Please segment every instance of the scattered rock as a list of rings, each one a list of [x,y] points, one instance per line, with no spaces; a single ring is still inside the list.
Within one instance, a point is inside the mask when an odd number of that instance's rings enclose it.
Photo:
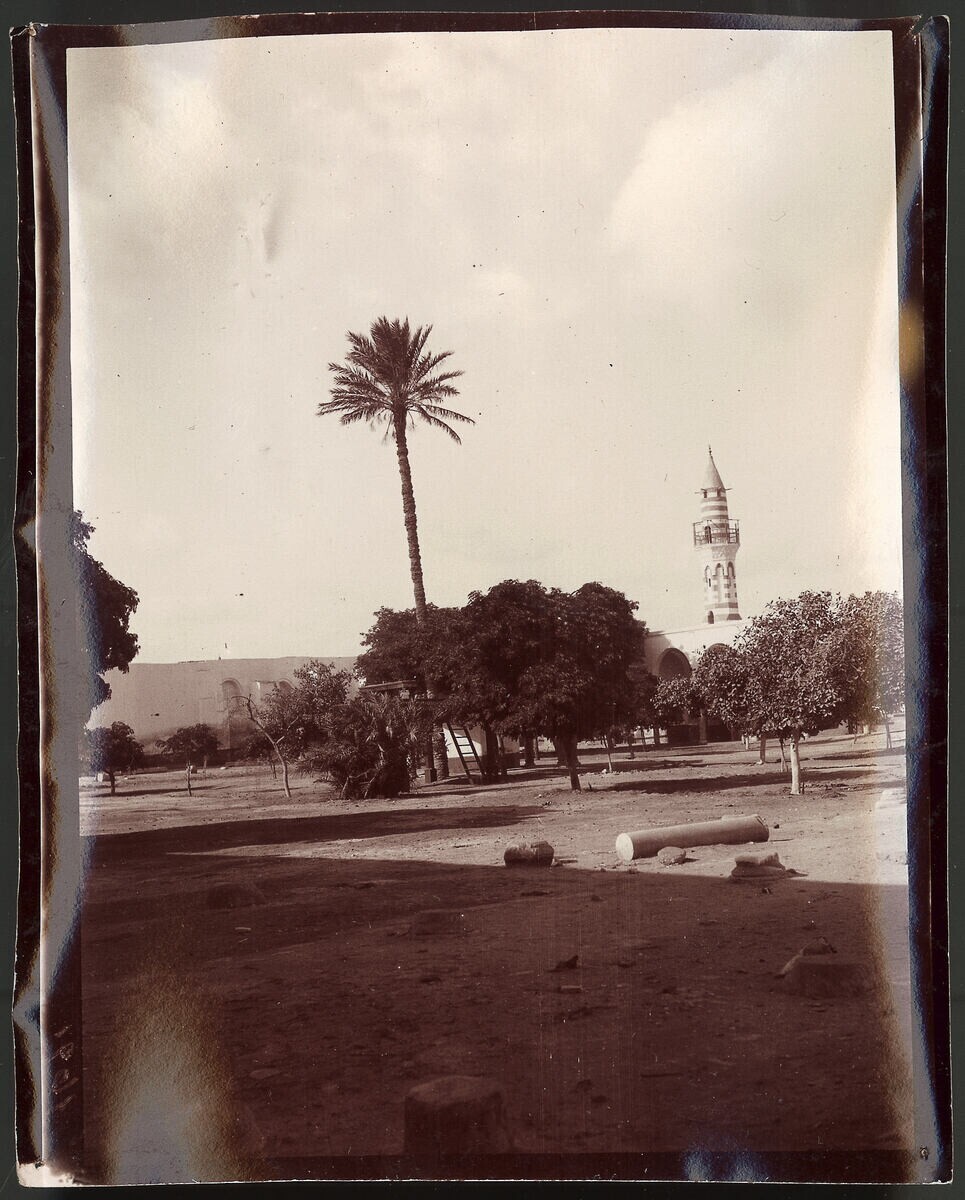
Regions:
[[[603,902],[603,898],[595,893],[590,896],[591,902]]]
[[[206,903],[208,908],[217,909],[231,909],[265,904],[265,897],[261,890],[253,884],[228,883],[215,885],[209,889],[206,895]]]
[[[508,846],[504,852],[504,863],[508,866],[551,866],[554,858],[554,849],[548,842],[541,841],[533,843],[521,843]]]
[[[740,854],[735,857],[735,866],[728,877],[735,882],[757,881],[761,879],[775,880],[792,876],[802,876],[808,873],[785,867],[780,861],[779,855],[775,852],[767,854]]]
[[[273,1077],[282,1074],[281,1068],[269,1068],[259,1068],[254,1070],[249,1073],[249,1078],[256,1080],[261,1080]]]
[[[411,927],[411,931],[414,935],[419,936],[454,934],[462,934],[466,932],[467,927],[464,913],[459,910],[429,909],[415,914]]]
[[[521,892],[520,895],[522,898],[546,896],[553,894],[549,890],[543,889],[529,889]]]
[[[835,959],[822,955],[798,955],[789,963],[787,973],[784,977],[785,988],[792,993],[814,999],[855,997],[863,994],[870,989],[867,967],[861,962]]]
[[[559,985],[557,991],[561,994],[582,994],[583,990],[582,986],[578,985]]]
[[[434,974],[426,974],[419,977],[419,982],[423,984],[428,984],[442,981],[441,980],[441,976],[433,973]]]
[[[554,972],[576,969],[578,965],[579,957],[577,954],[566,960],[559,961],[551,970]]]
[[[658,858],[661,864],[666,866],[683,864],[688,861],[687,851],[678,847],[669,846],[661,849],[658,853]]]
[[[836,949],[825,937],[821,936],[803,947],[778,973],[778,977],[785,977],[792,971],[796,963],[804,956],[813,956],[837,953]]]

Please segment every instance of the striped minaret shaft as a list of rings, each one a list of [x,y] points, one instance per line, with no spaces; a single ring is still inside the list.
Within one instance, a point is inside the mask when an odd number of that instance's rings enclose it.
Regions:
[[[703,620],[709,623],[739,619],[735,561],[739,543],[739,523],[730,520],[725,488],[708,447],[708,461],[701,487],[700,520],[694,524],[694,545],[700,559],[702,570]]]

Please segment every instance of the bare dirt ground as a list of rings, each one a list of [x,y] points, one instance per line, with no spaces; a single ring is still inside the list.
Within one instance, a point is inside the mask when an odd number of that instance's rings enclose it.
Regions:
[[[805,745],[806,794],[793,798],[775,760],[760,768],[740,743],[621,754],[611,775],[600,754],[585,753],[584,792],[573,794],[555,766],[516,771],[502,784],[476,788],[457,778],[392,802],[337,803],[301,778],[291,802],[263,770],[210,770],[189,800],[176,774],[123,779],[113,799],[104,787],[82,788],[82,830],[90,850],[82,920],[85,1129],[87,1144],[105,1176],[118,1180],[402,1174],[403,1102],[413,1085],[446,1074],[489,1076],[502,1084],[517,1158],[508,1175],[541,1177],[555,1156],[614,1156],[614,1173],[644,1178],[644,1156],[673,1152],[693,1177],[712,1172],[707,1153],[779,1155],[789,1174],[858,1178],[891,1177],[914,1140],[908,1058],[910,1011],[904,809],[877,803],[904,786],[904,748],[886,753],[880,734],[858,741],[834,731]],[[628,829],[758,813],[771,828],[768,848],[802,875],[763,884],[730,881],[735,853],[764,847],[698,846],[683,866],[619,862],[613,840]],[[842,958],[861,962],[871,988],[856,998],[812,999],[790,993],[776,972],[803,946],[823,935]],[[562,866],[507,869],[501,855],[510,842],[548,839]],[[420,913],[438,908],[461,913],[457,932],[419,935]],[[211,888],[238,884],[239,907],[211,908]]]

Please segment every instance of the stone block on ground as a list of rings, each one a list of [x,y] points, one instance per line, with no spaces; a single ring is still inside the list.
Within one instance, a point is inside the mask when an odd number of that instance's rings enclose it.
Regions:
[[[790,875],[799,875],[804,873],[784,867],[777,853],[760,854],[746,853],[735,856],[735,866],[728,877],[735,882],[745,882],[770,881],[780,879]]]
[[[455,1075],[438,1078],[418,1085],[406,1094],[404,1109],[404,1153],[431,1161],[462,1156],[509,1152],[513,1147],[505,1118],[503,1090],[498,1082],[488,1078]]]
[[[658,859],[661,864],[667,866],[684,864],[687,860],[687,851],[681,848],[673,846],[669,846],[661,849],[658,853]]]
[[[262,891],[257,886],[247,883],[226,883],[213,886],[207,890],[206,899],[207,907],[215,909],[231,909],[265,904],[265,897]]]
[[[533,843],[521,843],[508,846],[504,853],[504,863],[508,866],[551,866],[554,858],[554,849],[547,841],[540,841]]]
[[[867,966],[864,962],[817,955],[801,955],[790,963],[784,979],[784,987],[792,993],[813,999],[848,998],[862,995],[870,989],[871,983]]]
[[[467,927],[464,913],[459,910],[429,909],[416,913],[412,921],[411,932],[417,936],[445,935],[450,934],[462,934],[466,932]]]

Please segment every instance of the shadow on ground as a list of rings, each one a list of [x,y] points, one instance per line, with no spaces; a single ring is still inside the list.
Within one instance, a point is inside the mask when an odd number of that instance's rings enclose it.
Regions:
[[[744,790],[760,786],[772,786],[777,781],[788,781],[790,775],[776,770],[768,764],[769,769],[763,768],[752,774],[734,774],[687,780],[686,791],[696,793],[715,792],[739,789]],[[808,768],[810,764],[802,766],[806,791],[809,784],[825,784],[831,780],[845,786],[854,786],[865,783],[870,787],[874,782],[875,769],[871,768],[840,769]],[[674,780],[657,780],[644,778],[610,785],[594,785],[595,789],[611,792],[629,791],[659,794],[672,794],[680,791],[680,784]]]
[[[251,845],[264,846],[303,843],[322,843],[344,839],[366,839],[439,830],[466,830],[512,826],[542,811],[541,805],[504,805],[479,807],[363,809],[356,812],[304,817],[280,817],[184,825],[140,831],[98,835],[87,839],[92,861],[97,864],[118,863],[134,858],[190,851],[201,854]]]
[[[130,836],[106,837],[117,857],[96,855],[83,905],[85,1122],[97,1181],[134,1182],[144,1162],[105,1117],[118,1094],[144,1114],[147,1144],[173,1137],[165,1162],[185,1165],[197,1179],[419,1176],[421,1165],[402,1158],[404,1096],[415,1084],[446,1074],[482,1075],[500,1081],[518,1154],[484,1164],[498,1178],[616,1178],[729,1178],[743,1161],[741,1178],[900,1180],[910,1171],[904,1115],[909,1111],[903,1066],[890,1050],[892,1033],[878,937],[882,915],[901,913],[905,889],[787,879],[768,888],[677,872],[533,870],[402,860],[164,858],[168,850],[203,853],[219,831],[196,826],[139,837],[132,857]],[[868,993],[834,1000],[790,994],[775,973],[805,942],[820,935],[867,968]],[[367,814],[331,821],[247,822],[237,835],[266,844],[293,840],[293,824],[307,838],[359,830]],[[199,1162],[168,1117],[190,1107],[196,1114],[229,1113],[231,1132]],[[258,888],[263,899],[226,912],[205,906],[204,890],[227,881]],[[417,913],[448,909],[459,916],[453,932],[418,937]],[[486,820],[516,819],[520,809],[486,813]],[[448,823],[480,813],[431,813]],[[466,1163],[443,1170],[465,1178]],[[383,824],[406,814],[377,814]]]

